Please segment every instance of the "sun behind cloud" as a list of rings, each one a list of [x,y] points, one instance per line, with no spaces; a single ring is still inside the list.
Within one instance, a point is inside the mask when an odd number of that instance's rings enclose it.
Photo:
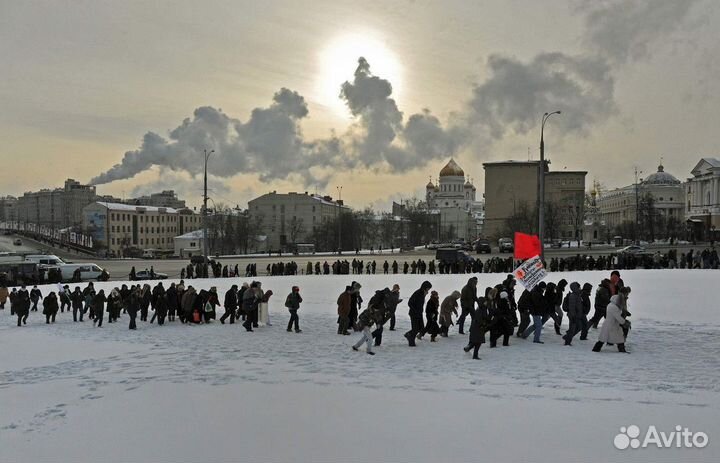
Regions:
[[[349,118],[350,113],[339,96],[342,83],[352,79],[359,57],[363,57],[370,63],[373,74],[389,80],[393,87],[393,95],[395,99],[402,90],[402,65],[400,61],[390,48],[372,32],[359,32],[339,36],[331,40],[320,52],[318,56],[319,64],[319,72],[315,87],[316,98],[319,103],[333,109],[338,115]]]

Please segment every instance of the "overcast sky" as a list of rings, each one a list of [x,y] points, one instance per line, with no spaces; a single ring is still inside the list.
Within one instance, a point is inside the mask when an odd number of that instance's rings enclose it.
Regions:
[[[452,155],[483,191],[483,161],[538,158],[539,121],[544,111],[563,110],[546,125],[546,150],[554,169],[587,169],[589,185],[595,178],[610,188],[632,183],[634,165],[648,174],[656,169],[662,155],[666,170],[683,180],[701,156],[719,156],[720,86],[720,2],[699,0],[591,1],[576,0],[312,1],[79,1],[0,0],[0,196],[59,185],[67,177],[98,183],[98,192],[123,196],[174,188],[193,205],[199,204],[203,148],[217,150],[209,160],[214,201],[245,207],[248,199],[268,191],[318,191],[336,196],[336,185],[343,185],[343,199],[355,208],[419,194]]]

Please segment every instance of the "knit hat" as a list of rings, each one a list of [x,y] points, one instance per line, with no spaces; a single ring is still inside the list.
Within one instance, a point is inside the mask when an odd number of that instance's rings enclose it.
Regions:
[[[293,286],[292,288],[292,292],[299,292],[300,288],[297,286]]]

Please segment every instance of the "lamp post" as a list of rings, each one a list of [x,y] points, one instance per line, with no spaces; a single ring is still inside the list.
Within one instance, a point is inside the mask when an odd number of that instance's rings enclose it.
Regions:
[[[214,150],[204,150],[204,178],[203,209],[202,213],[203,231],[203,252],[205,257],[206,263],[209,259],[208,241],[207,230],[207,203],[208,199],[207,192],[207,168],[208,160],[211,154],[214,153]]]
[[[542,118],[540,148],[540,160],[538,178],[538,232],[540,243],[541,257],[544,261],[544,203],[545,187],[544,183],[545,171],[544,140],[544,126],[550,116],[557,114],[561,114],[560,110],[549,113],[545,112]]]
[[[342,186],[337,186],[336,188],[338,192],[338,201],[337,199],[338,207],[338,253],[341,254],[342,252],[341,236],[342,230],[342,217],[341,219],[342,213],[341,206],[342,200]]]

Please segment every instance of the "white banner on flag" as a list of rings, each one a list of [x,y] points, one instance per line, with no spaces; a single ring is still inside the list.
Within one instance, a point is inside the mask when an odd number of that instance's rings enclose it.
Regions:
[[[513,273],[515,277],[523,286],[523,287],[529,291],[533,289],[536,285],[546,277],[547,273],[539,256],[536,255],[522,263],[520,266],[515,269]]]

